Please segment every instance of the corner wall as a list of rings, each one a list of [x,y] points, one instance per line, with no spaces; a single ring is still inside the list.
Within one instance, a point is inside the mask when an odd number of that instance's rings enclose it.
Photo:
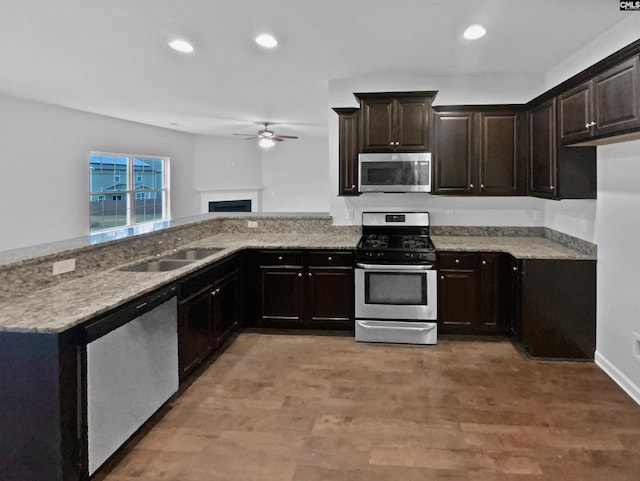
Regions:
[[[101,151],[147,155],[169,156],[171,164],[172,217],[183,217],[198,212],[193,187],[193,141],[191,135],[50,105],[0,95],[0,251],[82,236],[89,234],[89,214],[88,189],[89,169],[88,157],[90,151]]]

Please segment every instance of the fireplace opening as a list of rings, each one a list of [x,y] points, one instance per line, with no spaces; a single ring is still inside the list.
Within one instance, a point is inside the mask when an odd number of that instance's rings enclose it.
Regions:
[[[252,202],[249,198],[245,200],[215,201],[210,201],[208,204],[208,212],[251,212],[251,206]]]

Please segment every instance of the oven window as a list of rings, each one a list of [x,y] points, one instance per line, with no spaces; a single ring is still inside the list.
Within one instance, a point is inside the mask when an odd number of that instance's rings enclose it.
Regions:
[[[372,304],[403,305],[427,305],[427,297],[426,274],[422,273],[377,272],[367,272],[365,275],[365,304]]]

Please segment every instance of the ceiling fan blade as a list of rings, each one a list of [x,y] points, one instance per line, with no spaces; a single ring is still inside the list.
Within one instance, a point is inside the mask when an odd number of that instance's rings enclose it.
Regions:
[[[248,134],[234,133],[233,135],[237,136],[241,136],[246,138],[246,140],[254,139],[258,138],[258,136],[254,134]]]
[[[275,136],[271,138],[278,138],[279,140],[290,139],[298,139],[298,137],[297,136],[281,135],[275,135]]]

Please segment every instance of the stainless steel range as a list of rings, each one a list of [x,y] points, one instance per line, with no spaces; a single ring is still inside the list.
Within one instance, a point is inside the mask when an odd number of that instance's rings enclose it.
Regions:
[[[363,234],[356,248],[355,288],[356,292],[355,306],[356,324],[356,341],[414,343],[419,344],[435,344],[437,340],[437,277],[435,248],[429,237],[429,212],[364,212],[362,220]]]

